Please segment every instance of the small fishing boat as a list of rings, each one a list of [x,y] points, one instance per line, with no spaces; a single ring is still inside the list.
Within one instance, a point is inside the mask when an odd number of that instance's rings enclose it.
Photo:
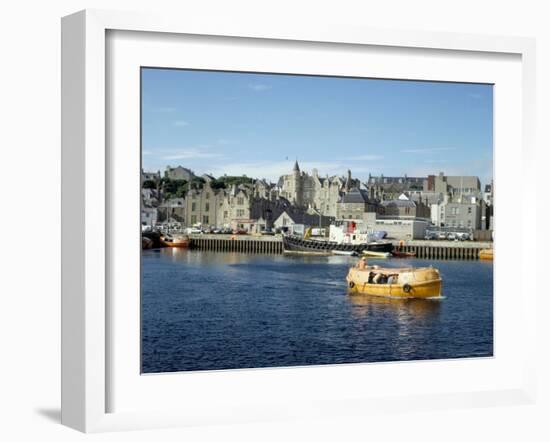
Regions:
[[[490,249],[484,249],[480,250],[479,255],[479,259],[482,260],[493,260],[494,258],[494,253],[492,248],[488,248]]]
[[[393,255],[389,252],[379,252],[371,250],[364,250],[362,253],[364,256],[376,258],[381,258],[383,259],[391,257]]]
[[[392,251],[392,255],[393,257],[402,258],[408,258],[415,257],[417,253],[413,252],[406,252],[395,250],[397,251]]]
[[[185,235],[164,235],[166,236],[161,236],[160,240],[162,245],[166,247],[171,247],[184,248],[189,247],[190,243],[189,237]]]
[[[358,256],[358,253],[355,251],[349,251],[337,250],[333,250],[332,253],[334,255],[353,256]]]
[[[432,267],[422,268],[415,268],[411,267],[403,268],[392,268],[388,267],[384,268],[377,266],[361,266],[361,261],[357,266],[350,268],[346,278],[350,293],[362,294],[400,298],[436,298],[441,296],[442,279],[438,270]]]

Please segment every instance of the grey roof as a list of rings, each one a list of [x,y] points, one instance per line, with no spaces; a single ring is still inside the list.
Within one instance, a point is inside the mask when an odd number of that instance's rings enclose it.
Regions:
[[[447,185],[448,184],[455,188],[475,188],[480,189],[480,182],[478,176],[446,176]]]
[[[326,226],[330,224],[334,219],[334,217],[322,216],[315,214],[310,214],[303,210],[298,210],[292,207],[290,207],[284,210],[287,214],[294,222],[296,224],[302,224],[312,226],[318,226],[321,220],[321,225]],[[280,212],[279,216],[283,213],[284,212]],[[273,218],[274,220],[277,218]]]
[[[408,200],[400,200],[396,199],[398,200],[391,200],[381,201],[383,202],[381,204],[385,207],[393,206],[398,207],[416,207],[416,206],[415,202]]]
[[[349,192],[346,193],[342,196],[340,201],[343,203],[366,203],[369,201],[368,194],[365,190],[356,188],[352,188]]]

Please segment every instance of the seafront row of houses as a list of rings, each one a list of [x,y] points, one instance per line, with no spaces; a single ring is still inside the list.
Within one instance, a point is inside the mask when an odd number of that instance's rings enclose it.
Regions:
[[[244,177],[215,177],[208,175],[196,176],[190,169],[180,166],[166,168],[165,172],[142,172],[141,224],[152,229],[160,224],[176,223],[182,226],[237,230],[249,233],[258,233],[280,229],[291,229],[295,226],[325,228],[336,220],[354,220],[362,222],[370,229],[387,231],[389,237],[397,239],[423,239],[428,229],[466,229],[488,240],[493,226],[493,184],[487,184],[482,190],[479,178],[474,176],[447,176],[441,173],[424,177],[407,177],[370,176],[366,182],[353,178],[350,170],[346,176],[320,176],[316,168],[309,173],[301,170],[297,160],[289,174],[281,176],[277,183]],[[185,187],[175,195],[167,187],[169,183],[185,183]]]

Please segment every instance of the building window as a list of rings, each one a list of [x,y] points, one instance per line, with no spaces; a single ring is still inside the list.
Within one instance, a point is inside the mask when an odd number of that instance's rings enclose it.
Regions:
[[[210,207],[209,203],[206,203],[205,206],[205,211],[207,212],[209,211],[209,207]]]
[[[196,224],[197,220],[197,216],[196,215],[192,215],[191,218],[191,222],[192,224]]]
[[[228,217],[228,211],[224,211],[224,216],[223,214],[224,219],[227,219]]]
[[[237,205],[243,205],[244,203],[244,199],[243,197],[239,197],[238,199],[237,197]]]
[[[209,217],[208,215],[204,215],[203,218],[203,224],[208,224],[209,222]]]
[[[196,209],[196,204],[194,201],[191,206],[191,211],[195,211]]]
[[[205,198],[208,199],[210,198],[210,194],[207,192],[206,191]]]
[[[472,208],[470,207],[468,207],[468,214],[471,214],[472,212]]]
[[[244,210],[242,209],[238,209],[237,212],[237,216],[238,218],[242,218],[244,215]]]

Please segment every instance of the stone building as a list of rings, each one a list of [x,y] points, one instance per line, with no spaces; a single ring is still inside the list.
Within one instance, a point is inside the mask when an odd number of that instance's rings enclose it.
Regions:
[[[181,166],[173,167],[167,166],[164,174],[165,178],[176,180],[180,180],[191,181],[195,176],[193,172],[189,169]]]
[[[369,189],[371,199],[376,199],[380,201],[387,200],[396,200],[400,195],[405,194],[409,197],[419,197],[425,189],[426,177],[409,177],[405,175],[401,177],[393,177],[385,176],[382,174],[378,177],[369,174],[367,185]]]
[[[290,229],[293,233],[299,233],[303,234],[308,227],[315,227],[326,228],[333,222],[335,218],[322,215],[319,213],[313,213],[305,209],[291,206],[280,213],[278,217],[274,220],[273,227],[276,228]],[[296,226],[300,226],[299,230],[296,230]]]
[[[348,180],[338,176],[328,177],[320,177],[317,169],[313,169],[311,175],[300,170],[297,160],[291,174],[281,176],[279,180],[280,196],[286,198],[294,205],[298,207],[311,207],[320,211],[322,215],[336,217],[337,213],[337,205],[340,198],[341,194],[353,187],[359,186],[359,181],[351,179],[351,172],[348,171]]]
[[[408,219],[415,219],[419,218],[429,220],[431,216],[431,210],[429,206],[420,201],[416,202],[408,198],[403,193],[398,199],[390,200],[385,200],[380,203],[383,208],[383,211],[380,218]]]
[[[166,222],[178,222],[184,224],[186,223],[185,208],[186,210],[186,203],[184,198],[173,198],[162,202],[158,207],[158,217],[159,221]]]
[[[482,219],[486,211],[486,206],[483,200],[474,195],[468,195],[453,199],[448,194],[441,203],[432,205],[432,222],[435,226],[442,227],[452,227],[469,228],[475,230],[481,229],[484,230],[489,226],[482,226]]]
[[[190,226],[198,224],[205,226],[215,225],[217,222],[218,211],[220,207],[223,194],[212,189],[209,182],[206,182],[202,188],[193,188],[188,191],[185,200],[185,206],[186,224]]]
[[[475,176],[447,176],[442,171],[437,176],[429,174],[425,182],[424,192],[433,192],[442,195],[448,194],[453,200],[462,195],[478,195],[481,191],[481,186],[479,178]]]
[[[370,199],[366,190],[357,188],[351,188],[349,191],[342,195],[337,207],[337,219],[353,219],[358,220],[362,219],[364,213],[376,213],[380,207],[376,201]]]
[[[249,186],[241,185],[232,185],[229,189],[221,190],[218,194],[219,208],[217,212],[216,225],[219,227],[228,227],[234,229],[249,229],[250,225],[254,223],[251,217],[251,212],[253,195],[253,191]]]

